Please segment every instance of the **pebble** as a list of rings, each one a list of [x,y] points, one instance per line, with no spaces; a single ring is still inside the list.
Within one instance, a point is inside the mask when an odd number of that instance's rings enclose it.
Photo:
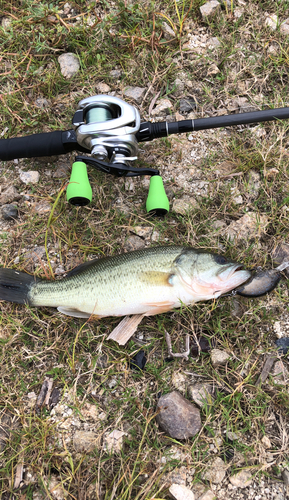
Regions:
[[[267,15],[267,17],[265,19],[265,26],[269,27],[271,30],[275,31],[277,29],[278,19],[276,14],[269,14],[271,15]]]
[[[283,22],[282,22],[280,27],[280,31],[282,34],[289,35],[289,18],[287,19]]]
[[[216,500],[217,498],[215,494],[211,490],[207,490],[200,498],[199,496],[198,500]]]
[[[78,72],[80,68],[80,64],[79,59],[76,54],[72,53],[64,53],[58,57],[58,61],[60,65],[61,74],[66,78],[69,79],[76,75]]]
[[[11,204],[7,204],[2,206],[2,211],[1,209],[3,219],[6,220],[10,221],[13,220],[18,217],[18,209],[16,205]]]
[[[156,106],[151,112],[152,117],[153,116],[156,116],[160,114],[166,114],[168,113],[171,108],[172,110],[173,105],[169,99],[161,99],[157,101]]]
[[[238,488],[244,488],[251,485],[253,480],[252,478],[252,474],[251,470],[248,470],[244,469],[234,475],[229,477],[229,480],[232,485]]]
[[[126,251],[130,251],[140,249],[145,247],[145,241],[141,238],[135,235],[130,235],[125,242],[123,246],[124,250]]]
[[[122,71],[117,69],[113,70],[111,70],[110,73],[109,73],[112,78],[116,80],[120,78],[122,75]]]
[[[285,485],[286,486],[288,487],[289,485],[289,471],[288,469],[284,469],[282,472],[282,478]]]
[[[50,212],[51,208],[51,205],[48,201],[44,200],[43,201],[37,202],[32,205],[34,211],[39,214],[44,214]]]
[[[156,419],[161,429],[171,437],[180,440],[187,439],[198,433],[201,427],[201,422],[200,413],[198,409],[181,395],[175,391],[161,397],[158,402],[157,409],[159,412]]]
[[[196,110],[197,106],[197,101],[196,103],[195,99],[189,98],[180,99],[180,113],[187,113]]]
[[[104,435],[103,449],[109,453],[117,453],[121,451],[123,443],[123,437],[128,434],[124,432],[116,429],[111,432]]]
[[[61,479],[54,475],[50,475],[52,476],[45,478],[45,482],[49,491],[51,495],[51,498],[57,500],[64,500],[68,495],[68,491],[63,487]],[[33,500],[34,498],[34,493],[33,495]]]
[[[146,88],[138,87],[128,87],[124,92],[124,96],[132,99],[139,104],[141,104],[145,94],[147,90]]]
[[[164,22],[162,24],[162,29],[164,37],[166,40],[170,40],[176,36],[174,31],[170,25],[168,23]]]
[[[111,90],[110,86],[103,82],[99,82],[96,86],[96,90],[101,94],[108,94]]]
[[[73,442],[74,447],[77,452],[88,452],[86,453],[92,452],[95,448],[97,444],[98,439],[99,439],[97,434],[93,431],[89,431],[77,430],[74,435]]]
[[[185,392],[186,388],[187,381],[187,377],[182,373],[178,372],[173,372],[171,380],[171,382],[174,387],[175,388],[181,392]]]
[[[184,198],[174,200],[173,204],[172,209],[174,212],[179,214],[184,215],[191,211],[192,209],[197,208],[199,207],[198,203],[195,198],[191,197],[182,197]]]
[[[172,484],[169,489],[169,491],[172,496],[175,500],[195,500],[195,498],[194,494],[190,489],[183,485],[176,484]]]
[[[275,383],[280,385],[284,385],[288,382],[289,374],[283,362],[284,361],[278,360],[274,365],[273,369],[271,373]]]
[[[46,254],[45,247],[46,246],[37,246],[27,252],[26,252],[24,256],[26,260],[32,260],[35,264],[39,264],[41,260],[45,255]]]
[[[226,228],[225,233],[228,239],[232,241],[237,240],[250,240],[254,238],[260,237],[264,233],[269,221],[267,216],[258,214],[254,212],[249,212],[236,221],[234,221]]]
[[[0,205],[3,205],[8,204],[20,198],[20,196],[17,190],[14,186],[9,186],[8,188],[3,191],[0,195]]]
[[[272,445],[270,439],[265,435],[264,435],[261,440],[261,442],[266,450],[267,449],[268,449],[272,447]]]
[[[222,482],[225,477],[226,473],[226,468],[227,468],[225,463],[221,458],[217,457],[210,464],[207,470],[202,473],[202,479],[205,480],[212,482],[214,484],[218,484]]]
[[[49,106],[49,101],[47,99],[43,98],[37,98],[34,102],[35,106],[39,108],[45,108]]]
[[[20,172],[20,176],[19,176],[21,181],[26,184],[35,184],[39,182],[40,175],[38,171],[33,171],[31,170],[26,172],[22,171]]]
[[[1,25],[3,28],[5,30],[10,27],[12,23],[12,19],[9,17],[3,17],[1,21]]]
[[[213,389],[212,384],[199,382],[195,384],[188,387],[188,394],[191,399],[201,408],[205,406],[212,405],[214,400],[213,395]]]
[[[204,20],[206,20],[215,16],[218,11],[220,11],[221,6],[219,2],[216,0],[212,0],[208,2],[207,2],[203,5],[200,8],[201,15]]]
[[[219,349],[212,349],[210,353],[211,357],[211,361],[213,366],[215,367],[220,365],[224,365],[229,360],[231,356],[225,351],[223,351]]]

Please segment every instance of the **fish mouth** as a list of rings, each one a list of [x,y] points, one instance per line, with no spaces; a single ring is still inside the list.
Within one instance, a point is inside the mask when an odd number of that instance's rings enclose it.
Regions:
[[[224,282],[227,282],[230,287],[233,288],[239,286],[237,283],[241,284],[248,280],[251,276],[251,272],[245,269],[243,265],[238,263],[234,264],[232,264],[225,269],[219,276],[220,280]]]

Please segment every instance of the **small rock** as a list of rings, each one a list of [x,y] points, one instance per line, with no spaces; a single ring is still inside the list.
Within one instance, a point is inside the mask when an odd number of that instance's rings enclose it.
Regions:
[[[149,226],[136,226],[131,229],[132,233],[133,232],[138,236],[145,239],[149,239],[151,236],[153,231],[153,227]]]
[[[209,481],[215,484],[218,484],[222,482],[226,474],[226,469],[227,467],[225,463],[221,458],[217,457],[210,464],[207,470],[202,473],[202,479],[205,480]]]
[[[124,246],[124,250],[129,251],[140,249],[145,247],[145,241],[141,238],[135,235],[130,235],[125,242],[123,248]]]
[[[197,101],[196,103],[195,99],[189,98],[182,98],[184,99],[180,99],[180,113],[188,113],[192,111],[196,110],[197,106]]]
[[[34,204],[33,205],[33,209],[36,213],[40,214],[44,214],[50,212],[51,208],[51,204],[48,201],[44,200],[43,201],[37,202]]]
[[[248,470],[244,469],[234,475],[229,477],[229,480],[232,485],[238,488],[244,488],[252,484],[252,474],[251,470]]]
[[[25,256],[24,256],[26,260],[30,260],[31,259],[35,264],[39,264],[40,263],[42,258],[44,257],[46,253],[45,248],[44,246],[37,246],[25,253]]]
[[[43,98],[37,98],[34,102],[35,106],[39,108],[44,108],[49,106],[49,101],[47,99]]]
[[[199,205],[195,198],[186,196],[188,197],[182,197],[184,198],[174,200],[172,208],[173,211],[179,214],[184,215],[191,211],[192,209],[200,207],[199,206]]]
[[[109,73],[112,78],[116,80],[120,78],[122,74],[122,71],[117,69],[113,70],[111,70],[110,73]]]
[[[270,14],[272,15],[267,15],[267,17],[265,19],[265,26],[268,26],[271,30],[275,31],[277,29],[278,19],[276,14]]]
[[[235,432],[231,431],[226,431],[226,437],[231,441],[237,441],[239,439],[239,435]]]
[[[58,500],[62,500],[68,497],[68,491],[65,490],[61,481],[61,479],[58,479],[55,475],[51,475],[49,479],[47,478],[46,480],[49,492],[50,492],[53,499]],[[34,494],[33,497],[34,499]]]
[[[210,37],[207,41],[207,46],[209,49],[213,48],[217,48],[221,46],[221,43],[217,37]]]
[[[277,384],[281,385],[285,385],[288,381],[289,374],[284,364],[281,360],[278,360],[274,365],[272,372],[272,377],[274,378],[274,382]]]
[[[169,110],[172,109],[173,105],[169,99],[165,99],[165,98],[157,101],[156,106],[151,112],[151,115],[154,116],[165,113],[165,114],[169,113]]]
[[[8,17],[3,17],[1,21],[1,25],[3,28],[5,30],[11,26],[12,22],[12,18]]]
[[[28,172],[21,171],[19,176],[21,181],[26,184],[30,184],[28,183],[34,184],[38,183],[40,176],[39,172],[37,171],[26,171]]]
[[[179,372],[173,372],[171,380],[172,384],[174,387],[175,388],[181,392],[185,392],[186,389],[187,377],[183,374]]]
[[[224,230],[227,226],[226,222],[221,220],[216,220],[212,222],[212,227],[218,231],[220,231]]]
[[[214,400],[213,395],[213,387],[208,383],[202,383],[200,382],[195,384],[188,387],[188,394],[191,399],[200,407],[209,406],[207,405],[212,405]]]
[[[3,191],[0,195],[0,205],[3,205],[8,204],[20,198],[20,196],[17,190],[14,186],[9,186],[8,188]]]
[[[85,431],[77,430],[74,435],[73,442],[74,447],[77,452],[88,452],[86,453],[92,452],[95,448],[99,439],[97,434],[95,432],[89,431]]]
[[[183,81],[181,79],[177,78],[176,78],[174,82],[174,88],[173,92],[176,97],[181,97],[179,96],[183,95],[185,89],[185,85]]]
[[[280,31],[282,34],[289,35],[289,18],[287,19],[283,22],[282,22],[280,27]]]
[[[6,220],[10,221],[16,219],[18,216],[18,207],[15,205],[12,204],[2,205],[2,209],[1,211],[3,219]]]
[[[284,469],[282,472],[282,478],[285,485],[286,486],[288,487],[289,485],[289,471],[288,469]]]
[[[264,215],[258,215],[254,212],[249,212],[244,215],[238,220],[231,223],[226,229],[225,233],[228,239],[234,242],[234,239],[241,240],[251,240],[255,238],[260,237],[260,235],[264,234],[266,226],[268,225],[268,217]]]
[[[101,82],[96,85],[96,90],[101,94],[108,94],[111,90],[111,88],[106,83],[102,82]]]
[[[268,449],[272,447],[270,439],[269,439],[265,434],[261,440],[262,443],[265,449]]]
[[[256,199],[258,196],[261,184],[261,178],[260,173],[254,170],[251,170],[247,181],[246,190],[246,194],[249,194],[250,199]]]
[[[273,167],[273,168],[267,170],[262,173],[264,173],[264,177],[268,178],[269,179],[275,178],[277,174],[278,175],[279,174],[279,170],[278,169]]]
[[[56,178],[60,178],[67,177],[69,178],[70,165],[68,164],[61,164],[57,166],[57,167],[53,172],[53,177]]]
[[[166,40],[170,40],[176,36],[174,31],[170,25],[168,23],[164,22],[162,24],[162,29],[164,37]]]
[[[220,73],[220,71],[217,65],[215,64],[211,65],[208,69],[207,75],[209,75],[207,76],[213,75],[213,76],[219,73]]]
[[[196,498],[195,497],[192,491],[184,485],[172,484],[169,490],[170,493],[175,500],[193,500]]]
[[[214,16],[220,11],[221,7],[220,3],[216,0],[212,0],[208,2],[207,2],[203,5],[200,8],[201,15],[204,20],[211,18]]]
[[[167,433],[170,437],[181,440],[191,437],[198,433],[201,427],[201,419],[199,410],[181,395],[175,391],[161,397],[158,402],[157,409],[159,412],[156,419],[162,430]]]
[[[199,496],[198,500],[216,500],[217,498],[215,494],[211,490],[207,490],[200,498]]]
[[[168,487],[173,484],[183,485],[185,486],[186,485],[187,475],[188,469],[184,466],[180,466],[182,467],[176,468],[174,469],[163,477],[163,480],[165,487],[169,488]]]
[[[124,91],[124,95],[134,100],[139,104],[141,104],[145,94],[147,90],[146,88],[138,87],[129,87]]]
[[[223,351],[219,349],[212,349],[210,355],[211,353],[211,357],[212,365],[215,367],[220,365],[224,365],[229,360],[231,356],[225,351]]]
[[[90,419],[94,421],[98,421],[99,416],[99,412],[97,406],[93,404],[87,403],[85,403],[83,407],[81,409],[81,415],[86,419]]]
[[[78,72],[80,68],[80,64],[79,59],[74,53],[67,53],[63,54],[58,57],[58,61],[60,65],[61,74],[66,78],[69,79],[76,75]]]
[[[104,435],[103,449],[109,453],[113,453],[120,452],[122,448],[123,442],[123,437],[128,434],[126,433],[116,429],[111,432]]]

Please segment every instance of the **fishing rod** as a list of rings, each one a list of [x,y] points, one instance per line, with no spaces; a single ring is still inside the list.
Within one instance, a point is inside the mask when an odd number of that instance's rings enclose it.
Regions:
[[[72,120],[73,129],[65,131],[58,131],[0,140],[0,159],[5,161],[20,158],[28,158],[66,154],[75,151],[92,155],[77,155],[73,164],[70,181],[67,188],[67,201],[76,206],[83,206],[92,201],[92,192],[87,173],[87,165],[91,166],[100,171],[120,177],[129,177],[147,175],[151,177],[149,191],[146,203],[147,212],[158,215],[163,215],[169,211],[169,202],[165,192],[159,170],[151,168],[133,168],[130,162],[137,159],[139,150],[138,144],[174,134],[185,133],[209,129],[287,119],[289,118],[289,107],[250,112],[232,115],[226,115],[214,117],[184,120],[176,122],[141,122],[139,112],[135,107],[116,97],[107,95],[96,95],[80,101]]]

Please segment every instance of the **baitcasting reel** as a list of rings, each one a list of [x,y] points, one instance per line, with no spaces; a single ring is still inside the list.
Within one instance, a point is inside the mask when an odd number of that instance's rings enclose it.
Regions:
[[[71,178],[67,190],[67,199],[71,204],[79,206],[88,204],[92,198],[92,191],[88,179],[86,165],[90,165],[102,171],[119,177],[128,176],[150,175],[151,179],[149,193],[146,205],[148,212],[160,215],[167,213],[169,209],[169,203],[164,190],[163,183],[158,170],[146,168],[132,168],[129,162],[137,159],[138,151],[138,143],[136,135],[140,128],[140,116],[138,110],[133,106],[116,97],[104,95],[90,97],[81,101],[72,121],[76,136],[77,143],[83,148],[89,151],[93,157],[77,156],[72,168]]]
[[[98,95],[84,99],[80,102],[72,122],[73,130],[37,134],[26,137],[21,137],[0,140],[0,160],[9,160],[20,158],[40,157],[64,154],[74,151],[91,154],[91,156],[77,155],[73,164],[71,178],[67,188],[67,200],[75,206],[82,206],[88,204],[92,198],[92,193],[87,174],[87,164],[103,172],[122,177],[145,175],[151,176],[149,192],[146,204],[147,211],[153,214],[162,215],[168,212],[169,204],[160,175],[158,170],[150,168],[135,168],[130,165],[131,161],[137,159],[139,142],[150,141],[156,138],[166,137],[171,134],[192,132],[207,129],[285,119],[289,118],[289,108],[279,108],[253,112],[174,122],[160,122],[156,123],[146,122],[140,123],[140,115],[135,107],[116,97],[105,95]]]

